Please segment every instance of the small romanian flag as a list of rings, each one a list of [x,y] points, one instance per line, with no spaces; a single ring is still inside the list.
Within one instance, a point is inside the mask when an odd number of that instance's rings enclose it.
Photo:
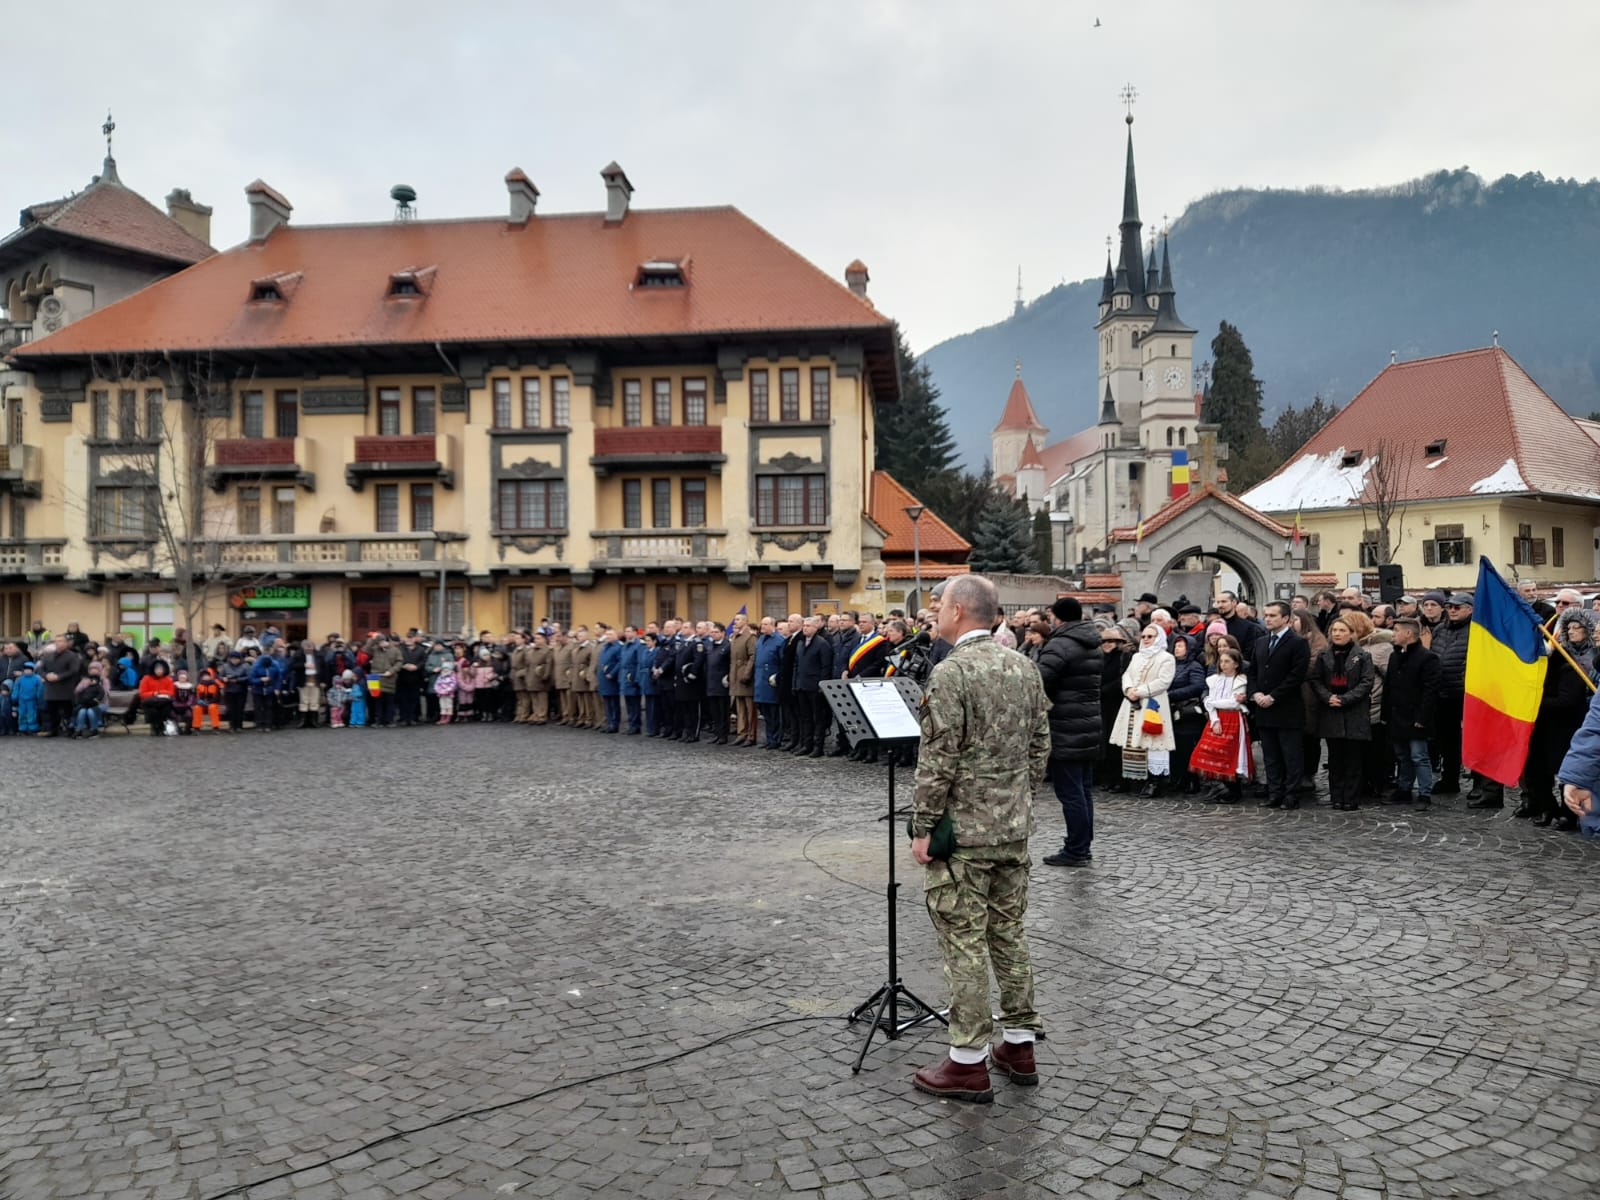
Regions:
[[[1178,449],[1171,452],[1170,498],[1176,499],[1187,495],[1190,490],[1190,470],[1187,449]]]
[[[1136,545],[1142,542],[1145,531],[1145,522],[1142,516],[1136,528],[1136,534],[1135,541]]]
[[[1516,785],[1524,769],[1533,724],[1539,710],[1548,661],[1544,654],[1539,620],[1529,604],[1507,585],[1486,557],[1481,558],[1467,653],[1462,740],[1462,765],[1505,785]]]
[[[1300,545],[1304,539],[1304,529],[1301,516],[1301,510],[1297,506],[1297,510],[1293,527],[1292,543],[1296,548]]]

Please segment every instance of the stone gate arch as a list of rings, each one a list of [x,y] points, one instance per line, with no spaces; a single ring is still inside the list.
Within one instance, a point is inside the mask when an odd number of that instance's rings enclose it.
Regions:
[[[1298,588],[1300,574],[1305,568],[1306,543],[1294,544],[1294,529],[1274,520],[1230,494],[1208,484],[1169,504],[1145,520],[1142,533],[1137,527],[1113,530],[1108,551],[1112,567],[1121,575],[1125,602],[1147,591],[1168,599],[1160,584],[1183,559],[1203,556],[1217,559],[1237,570],[1258,605],[1270,599],[1288,599]],[[1188,597],[1200,604],[1210,597]]]

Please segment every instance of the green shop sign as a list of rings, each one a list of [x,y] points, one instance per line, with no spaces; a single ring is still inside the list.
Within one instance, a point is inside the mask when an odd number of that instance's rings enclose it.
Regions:
[[[269,610],[301,610],[309,608],[310,598],[309,584],[287,584],[248,587],[233,593],[230,598],[230,604],[234,609]]]

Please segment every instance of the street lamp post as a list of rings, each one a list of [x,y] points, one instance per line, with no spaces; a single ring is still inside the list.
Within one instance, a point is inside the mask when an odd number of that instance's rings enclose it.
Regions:
[[[904,507],[904,511],[913,524],[913,547],[916,607],[919,611],[923,606],[921,592],[920,557],[920,541],[919,532],[920,520],[926,509],[924,505],[915,504]]]

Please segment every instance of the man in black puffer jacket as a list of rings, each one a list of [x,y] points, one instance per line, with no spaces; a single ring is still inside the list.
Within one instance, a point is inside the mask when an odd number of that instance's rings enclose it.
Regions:
[[[1092,862],[1093,812],[1092,792],[1093,766],[1102,751],[1103,729],[1100,697],[1102,662],[1099,627],[1083,619],[1080,602],[1065,596],[1053,604],[1054,627],[1039,652],[1038,665],[1049,704],[1051,744],[1049,772],[1057,797],[1062,805],[1066,829],[1062,850],[1043,859],[1044,864],[1056,866],[1087,866]]]

